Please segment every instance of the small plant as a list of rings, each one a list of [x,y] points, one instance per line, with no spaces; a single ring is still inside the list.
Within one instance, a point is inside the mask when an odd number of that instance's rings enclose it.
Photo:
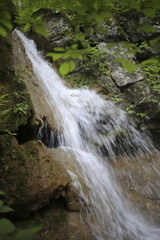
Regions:
[[[154,59],[150,59],[145,61],[141,63],[143,70],[143,71],[147,81],[148,85],[154,88],[160,88],[160,62],[158,60]]]
[[[16,104],[16,107],[13,111],[14,115],[15,114],[17,118],[17,123],[20,125],[25,125],[27,120],[26,121],[26,116],[28,113],[30,109],[29,105],[25,102],[21,102],[21,103]]]
[[[142,117],[142,118],[146,117],[146,113],[138,113],[135,115]]]
[[[82,44],[84,48],[83,61],[83,66],[85,70],[87,70],[91,71],[96,69],[100,72],[104,74],[110,75],[110,70],[107,69],[107,64],[104,60],[106,54],[102,54],[104,53],[96,47],[98,46],[93,46],[92,48],[90,41],[88,40],[84,40]]]
[[[37,232],[41,230],[41,228],[39,227],[34,227],[29,229],[23,230],[16,229],[16,228],[12,222],[8,219],[4,217],[1,217],[0,220],[0,240],[28,240],[32,238]],[[7,213],[14,211],[13,209],[5,205],[3,200],[0,200],[0,212],[1,216]],[[1,198],[5,196],[5,193],[1,191],[0,190],[0,194]]]
[[[120,94],[116,95],[111,99],[118,103],[123,102],[121,101],[125,101],[121,98],[119,97],[123,94]]]
[[[131,104],[130,103],[126,109],[128,113],[128,114],[132,114],[134,111],[133,110],[134,106]]]
[[[13,112],[18,116],[20,117],[24,116],[28,113],[29,109],[29,105],[25,102],[21,102],[23,103],[18,103],[16,106],[16,107]]]
[[[141,49],[148,49],[148,46],[146,42],[142,42],[139,47]]]

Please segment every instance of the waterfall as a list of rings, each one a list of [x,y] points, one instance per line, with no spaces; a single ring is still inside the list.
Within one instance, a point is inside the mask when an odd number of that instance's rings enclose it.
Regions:
[[[63,147],[66,151],[70,151],[74,154],[76,161],[75,165],[77,173],[82,177],[88,189],[88,195],[84,194],[75,173],[69,172],[73,181],[73,185],[78,186],[80,195],[83,200],[81,202],[81,217],[89,226],[94,235],[97,240],[156,240],[160,239],[160,229],[147,222],[131,205],[124,197],[122,192],[118,184],[113,170],[109,162],[114,160],[117,155],[122,155],[124,158],[130,155],[136,155],[140,156],[147,152],[150,153],[153,148],[150,138],[144,133],[137,130],[133,122],[127,117],[126,113],[119,108],[111,101],[105,101],[105,99],[94,91],[86,88],[74,89],[69,89],[48,62],[44,60],[42,56],[37,50],[33,41],[28,39],[20,32],[16,31],[23,43],[26,53],[32,64],[34,73],[37,77],[41,88],[49,109],[55,122],[57,135],[56,140],[56,146]],[[51,136],[55,134],[51,132],[50,137],[51,143],[47,143],[50,147],[54,146],[54,140]],[[48,128],[44,122],[44,126],[40,127],[39,138],[40,138],[44,128]]]

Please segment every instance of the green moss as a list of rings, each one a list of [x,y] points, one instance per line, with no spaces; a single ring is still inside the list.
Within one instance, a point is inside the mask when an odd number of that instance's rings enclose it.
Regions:
[[[96,84],[97,84],[97,78],[96,78],[90,74],[84,73],[82,74],[80,75],[82,76],[77,76],[73,74],[69,75],[65,77],[68,83],[73,87],[77,87],[79,88],[85,86],[90,86],[90,87]]]

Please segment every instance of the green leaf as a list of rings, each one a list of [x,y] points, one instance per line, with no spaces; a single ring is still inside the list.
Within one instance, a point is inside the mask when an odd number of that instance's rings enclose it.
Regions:
[[[104,17],[105,18],[112,18],[112,13],[109,11],[104,11],[106,12],[103,11],[99,13],[101,14],[100,15]]]
[[[118,58],[116,61],[122,64],[122,65],[128,72],[130,75],[135,69],[136,71],[136,66],[133,62],[126,60],[123,58]]]
[[[150,65],[159,63],[159,60],[155,58],[152,58],[145,60],[140,63],[141,66],[143,66],[147,64]]]
[[[158,85],[153,86],[153,88],[156,88],[154,89],[158,88],[159,89],[160,88],[160,84]]]
[[[0,116],[7,114],[11,109],[8,109],[4,110],[0,112]]]
[[[67,62],[66,62],[62,64],[61,65],[59,69],[60,72],[63,76],[69,73],[70,72],[72,72],[75,68],[75,63],[73,61],[69,61]]]
[[[7,234],[12,233],[15,229],[14,225],[7,219],[6,218],[2,218],[1,220],[0,218],[0,234]]]
[[[2,191],[0,191],[0,195],[1,195],[5,196],[6,194]]]
[[[77,40],[82,41],[85,39],[85,34],[81,34],[83,33],[76,35],[75,37],[75,41],[79,41]]]
[[[128,72],[130,74],[134,71],[136,70],[136,66],[133,62],[129,61],[126,61],[122,62],[122,65]]]
[[[2,213],[6,213],[8,212],[15,211],[13,209],[7,206],[2,206],[0,209],[1,214]]]
[[[156,38],[155,38],[151,40],[150,39],[150,43],[153,47],[154,45],[160,47],[160,36]]]
[[[104,20],[104,17],[100,15],[95,15],[96,20],[99,24],[103,24]]]
[[[140,2],[135,2],[134,0],[134,2],[130,4],[130,8],[136,9],[139,10],[141,5]]]
[[[10,30],[12,29],[12,23],[11,25],[10,21],[7,20],[7,21],[3,19],[0,19],[0,23],[4,26]]]
[[[9,12],[7,11],[2,11],[4,12],[0,12],[0,15],[1,19],[7,20],[11,20],[11,16]]]
[[[4,201],[0,200],[0,210],[2,206],[3,206],[3,202]],[[1,212],[2,211],[0,211],[0,212]]]
[[[62,53],[47,53],[46,56],[52,57],[52,58],[54,61],[59,59],[63,57],[64,54]]]
[[[142,118],[146,116],[146,113],[138,113],[135,115],[139,116],[143,117]]]
[[[71,50],[72,49],[76,50],[78,46],[78,44],[74,44],[71,46]]]
[[[79,59],[82,60],[83,56],[82,57],[82,53],[79,52],[75,50],[75,52],[74,50],[71,56],[71,57],[75,59]]]
[[[31,27],[31,25],[32,24],[28,23],[24,26],[23,31],[24,29],[24,33],[25,32],[29,31]]]
[[[34,25],[33,27],[34,31],[44,36],[47,36],[48,34],[47,30],[46,29],[43,25]]]
[[[154,26],[150,25],[145,25],[143,26],[139,26],[141,27],[137,28],[137,32],[143,31],[146,32],[156,32],[156,30]]]
[[[0,27],[0,36],[1,34],[4,38],[7,34],[7,31],[1,26]]]
[[[33,227],[35,228],[31,228],[26,230],[20,230],[15,236],[10,238],[10,240],[28,240],[32,238],[30,237],[33,237],[37,232],[41,230],[41,227]]]
[[[151,17],[155,17],[155,10],[150,8],[145,8],[147,9],[143,9],[142,11],[146,16]]]

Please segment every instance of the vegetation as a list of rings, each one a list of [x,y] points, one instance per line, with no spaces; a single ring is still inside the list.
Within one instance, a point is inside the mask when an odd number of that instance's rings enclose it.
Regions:
[[[31,237],[35,235],[41,229],[40,227],[36,227],[28,229],[23,230],[17,229],[11,221],[4,217],[3,217],[1,218],[0,219],[0,240],[27,240],[31,239]],[[4,216],[4,214],[14,211],[13,209],[5,205],[3,200],[0,200],[0,215]],[[1,191],[0,190],[0,194],[1,198],[5,196],[5,193]]]
[[[158,59],[150,59],[146,61],[145,61],[141,64],[146,78],[149,85],[150,86],[154,88],[160,88],[160,63]]]
[[[75,44],[65,49],[59,48],[54,49],[53,53],[48,54],[55,60],[60,58],[65,60],[61,64],[59,70],[62,75],[65,75],[74,70],[75,66],[73,59],[77,58],[81,59],[85,56],[90,56],[93,54],[97,54],[97,59],[101,54],[97,52],[95,47],[92,48],[88,45],[83,47],[87,49],[84,56],[84,51],[79,50],[77,42],[80,41],[84,42],[85,38],[92,32],[92,27],[101,24],[108,19],[113,18],[116,22],[125,38],[129,43],[129,40],[124,31],[122,25],[127,19],[127,15],[132,11],[150,18],[154,18],[159,10],[160,8],[160,4],[159,0],[104,0],[100,1],[94,0],[50,0],[46,1],[34,0],[10,0],[16,7],[17,15],[13,22],[8,6],[9,1],[1,0],[0,7],[0,35],[5,36],[13,27],[13,23],[16,22],[25,32],[31,29],[45,36],[47,35],[43,18],[42,10],[45,9],[57,11],[65,11],[71,26],[73,27]],[[136,67],[134,63],[122,58],[117,59],[130,74],[134,71]],[[143,23],[137,28],[137,32],[143,31],[144,32],[156,32],[155,27],[150,24]],[[150,44],[159,48],[159,37],[150,41]],[[106,29],[101,28],[100,31],[106,32]],[[104,67],[98,66],[104,70]],[[96,64],[93,61],[92,64]]]

